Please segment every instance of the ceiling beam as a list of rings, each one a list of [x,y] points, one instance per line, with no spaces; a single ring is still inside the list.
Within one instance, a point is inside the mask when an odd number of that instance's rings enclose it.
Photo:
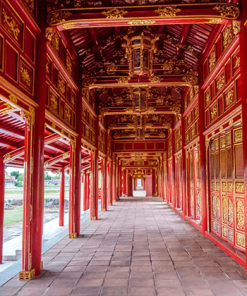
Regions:
[[[99,45],[99,43],[97,35],[94,28],[91,28],[89,29],[92,40],[95,46],[98,47]]]
[[[18,139],[23,140],[25,139],[25,135],[24,131],[18,130],[12,127],[5,124],[1,123],[0,130],[0,132],[8,135]]]

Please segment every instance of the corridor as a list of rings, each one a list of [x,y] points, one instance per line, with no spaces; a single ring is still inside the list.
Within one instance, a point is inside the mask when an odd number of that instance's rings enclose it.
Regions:
[[[18,280],[18,275],[0,288],[0,296],[11,295],[25,296],[34,295],[57,296],[67,295],[142,296],[156,295],[165,296],[180,296],[184,295],[191,296],[230,296],[247,295],[247,277],[244,269],[213,244],[163,202],[156,198],[123,198],[112,206],[107,211],[100,214],[99,220],[95,221],[88,220],[81,226],[81,237],[73,240],[65,238],[45,253],[43,257],[44,269],[41,275],[28,282]]]

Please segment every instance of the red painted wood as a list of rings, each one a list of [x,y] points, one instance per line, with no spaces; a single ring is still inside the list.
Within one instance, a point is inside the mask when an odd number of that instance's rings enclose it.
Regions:
[[[152,176],[150,175],[151,176],[146,176],[146,196],[151,196],[153,195]]]
[[[126,196],[127,192],[127,183],[126,170],[124,170],[123,173],[123,194],[125,194]]]
[[[37,20],[42,31],[37,38],[36,49],[36,66],[35,70],[38,74],[35,78],[35,97],[36,101],[39,105],[36,110],[35,117],[34,148],[34,165],[33,186],[34,193],[33,200],[33,205],[32,238],[32,266],[35,270],[35,274],[39,275],[41,271],[42,236],[43,230],[44,195],[44,140],[45,118],[45,99],[47,94],[46,91],[46,50],[45,27],[45,6],[39,0],[37,8],[39,12]]]
[[[242,123],[243,141],[244,175],[244,193],[245,203],[244,207],[245,217],[245,235],[246,257],[247,255],[247,245],[246,241],[247,233],[247,115],[246,117],[247,111],[247,96],[246,89],[247,67],[247,59],[246,55],[247,49],[247,27],[244,25],[246,21],[247,17],[247,5],[246,1],[242,1],[242,12],[240,40],[240,58],[241,76],[242,82],[241,86],[242,107]],[[241,265],[247,269],[247,257],[245,259],[245,265]]]
[[[59,209],[59,226],[64,226],[64,206],[65,190],[65,175],[64,168],[61,169],[60,187],[60,192]]]
[[[75,149],[74,144],[71,140],[70,145],[70,177],[69,196],[69,218],[68,229],[69,233],[74,233],[75,231],[75,206],[74,202],[75,194],[75,173],[74,175],[75,169]]]
[[[155,169],[152,169],[152,195],[153,197],[156,193],[156,176]]]
[[[3,161],[3,157],[4,156],[0,155],[0,264],[2,264],[3,250],[3,237],[4,219],[4,198],[5,180],[5,166]]]

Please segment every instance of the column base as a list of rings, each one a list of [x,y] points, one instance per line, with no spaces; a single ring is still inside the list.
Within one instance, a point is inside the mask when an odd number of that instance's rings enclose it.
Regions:
[[[73,239],[77,238],[77,233],[69,233],[69,239]]]
[[[113,202],[116,202],[116,200],[113,200]]]
[[[21,281],[25,281],[32,280],[35,276],[35,269],[30,270],[32,271],[23,271],[19,272],[19,280]]]
[[[90,217],[90,220],[96,220],[96,217]]]
[[[108,206],[112,206],[112,204],[110,203],[108,203]]]
[[[101,209],[102,213],[103,212],[107,211],[105,209]]]

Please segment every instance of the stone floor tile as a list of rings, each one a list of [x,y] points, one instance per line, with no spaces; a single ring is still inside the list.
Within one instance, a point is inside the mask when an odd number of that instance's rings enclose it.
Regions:
[[[70,295],[73,289],[72,287],[65,288],[63,287],[64,288],[55,287],[51,287],[47,289],[46,290],[42,296],[54,296],[58,295],[61,296],[65,296]],[[38,295],[32,294],[32,296],[34,295],[36,296]]]
[[[104,287],[101,293],[101,296],[127,296],[128,294],[128,290],[127,288],[119,287],[117,289],[114,287]]]
[[[131,296],[156,296],[156,292],[154,288],[143,288],[135,287],[131,287],[129,290],[129,291],[128,295]]]
[[[122,279],[124,278],[118,279],[117,277],[114,279],[106,278],[104,282],[104,287],[114,287],[116,288],[121,287],[125,287],[127,288],[128,286],[129,278],[126,278]]]

